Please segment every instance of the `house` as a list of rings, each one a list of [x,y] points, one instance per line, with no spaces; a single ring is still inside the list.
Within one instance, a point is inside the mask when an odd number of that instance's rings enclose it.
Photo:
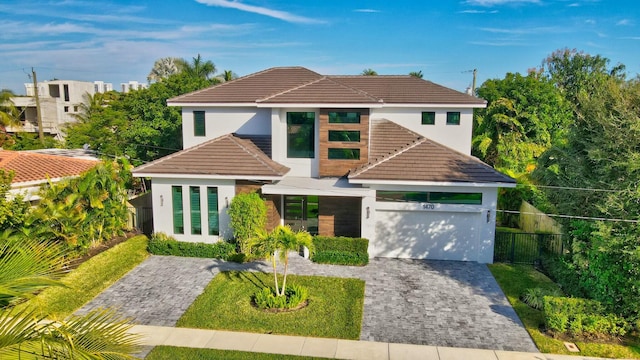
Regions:
[[[302,67],[282,67],[269,69],[205,89],[169,99],[168,106],[182,106],[183,150],[134,169],[134,176],[152,178],[154,231],[167,233],[182,241],[212,242],[233,237],[226,208],[237,193],[257,190],[268,203],[270,228],[283,223],[318,235],[368,237],[370,256],[459,260],[492,263],[498,187],[515,187],[516,182],[470,155],[473,109],[486,107],[485,101],[415,77],[407,76],[325,76]]]
[[[10,195],[22,195],[25,201],[36,202],[40,199],[37,194],[43,184],[50,182],[55,183],[64,179],[78,176],[96,166],[100,161],[83,150],[48,149],[50,150],[39,150],[44,153],[29,151],[20,151],[0,150],[0,170],[7,172],[13,171],[14,175],[9,192]]]

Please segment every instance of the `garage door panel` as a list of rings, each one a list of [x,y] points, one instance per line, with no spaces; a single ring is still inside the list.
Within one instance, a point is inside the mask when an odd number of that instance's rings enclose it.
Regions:
[[[401,258],[454,260],[477,260],[477,226],[479,213],[422,212],[414,211],[376,211],[376,237],[372,244],[371,252],[373,256]]]

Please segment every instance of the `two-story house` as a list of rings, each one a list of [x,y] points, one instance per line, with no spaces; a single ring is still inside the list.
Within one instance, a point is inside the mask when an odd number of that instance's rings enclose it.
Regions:
[[[182,107],[184,150],[134,169],[134,176],[152,178],[154,231],[167,233],[183,241],[213,242],[233,236],[226,210],[236,193],[258,191],[268,203],[270,228],[283,223],[319,235],[364,237],[370,239],[369,256],[462,260],[492,263],[498,187],[514,187],[516,182],[470,155],[473,109],[487,106],[482,100],[412,76],[325,76],[301,67],[270,68],[226,83],[170,99],[168,105]]]

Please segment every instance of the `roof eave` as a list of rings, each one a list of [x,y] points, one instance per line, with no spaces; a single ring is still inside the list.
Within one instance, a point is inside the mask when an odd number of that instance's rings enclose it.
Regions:
[[[381,108],[385,105],[381,103],[258,103],[255,105],[259,108],[346,108],[344,109],[353,108]]]
[[[245,175],[229,175],[207,174],[178,174],[156,173],[132,172],[132,177],[155,178],[187,179],[210,179],[215,180],[219,179],[236,180],[265,180],[274,181],[281,180],[285,175],[275,176],[267,176]]]
[[[168,101],[167,104],[168,106],[191,107],[255,107],[257,103],[253,102],[182,102]]]
[[[407,185],[430,186],[439,186],[462,187],[470,187],[493,188],[497,187],[506,188],[512,188],[516,187],[516,183],[500,182],[458,182],[452,181],[448,182],[430,181],[400,180],[387,180],[361,179],[353,178],[349,177],[349,183],[367,185]]]

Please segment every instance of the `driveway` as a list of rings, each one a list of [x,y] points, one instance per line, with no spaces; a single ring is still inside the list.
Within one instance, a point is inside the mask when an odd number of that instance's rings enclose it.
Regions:
[[[292,256],[290,263],[290,273],[305,275],[317,275],[359,278],[366,281],[361,340],[441,346],[516,351],[537,352],[536,348],[513,309],[485,265],[469,262],[387,259],[383,258],[372,259],[369,265],[362,267],[353,267],[315,264],[298,256]],[[270,266],[264,263],[238,264],[215,260],[161,256],[151,256],[140,265],[77,312],[82,314],[92,308],[114,306],[127,316],[133,317],[137,323],[147,325],[172,326],[219,271],[229,270],[270,271]]]

